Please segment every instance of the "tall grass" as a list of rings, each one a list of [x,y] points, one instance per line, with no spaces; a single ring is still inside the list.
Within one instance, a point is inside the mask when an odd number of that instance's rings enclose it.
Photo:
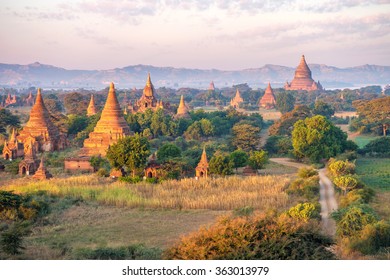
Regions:
[[[150,184],[143,182],[130,185],[122,182],[112,181],[106,178],[99,178],[93,175],[84,175],[61,179],[57,178],[48,181],[32,182],[25,180],[16,180],[10,185],[2,188],[6,190],[13,190],[17,193],[28,193],[43,190],[55,195],[62,196],[80,197],[85,200],[91,200],[108,205],[132,207],[179,209],[200,209],[223,210],[232,210],[248,206],[258,210],[264,210],[272,208],[288,208],[288,196],[284,191],[290,180],[287,176],[260,176],[243,178],[235,176],[223,178],[213,178],[197,180],[189,178],[178,181],[166,181],[160,184]]]

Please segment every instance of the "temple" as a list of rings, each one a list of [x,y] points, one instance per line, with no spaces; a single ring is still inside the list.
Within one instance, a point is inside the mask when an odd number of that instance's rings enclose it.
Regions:
[[[128,107],[131,112],[144,112],[149,109],[153,111],[157,111],[159,108],[164,109],[164,105],[165,105],[162,100],[157,100],[154,87],[151,81],[150,72],[148,75],[146,84],[143,90],[143,93],[140,99],[138,100],[133,104],[129,105]]]
[[[239,90],[237,88],[234,98],[232,98],[230,102],[230,106],[231,106],[236,109],[237,108],[239,108],[239,105],[244,102],[244,101],[241,95]]]
[[[114,84],[112,82],[110,85],[108,96],[99,121],[96,125],[93,132],[90,133],[88,138],[84,140],[84,146],[81,151],[81,155],[84,156],[100,155],[105,156],[107,150],[109,146],[115,143],[120,139],[131,134],[130,129],[124,118],[121,108],[118,102],[115,90]]]
[[[7,97],[4,103],[4,107],[10,106],[12,105],[16,105],[17,103],[16,95],[14,94],[12,97],[10,93],[8,93]]]
[[[159,178],[161,174],[161,165],[157,163],[157,158],[155,153],[154,153],[149,157],[148,162],[148,163],[144,170],[144,177],[147,178]]]
[[[52,176],[48,171],[44,165],[44,159],[42,155],[42,157],[39,166],[35,173],[32,177],[32,178],[40,180],[44,180],[47,179],[52,178]]]
[[[94,95],[92,93],[91,97],[87,110],[87,116],[91,116],[96,114],[97,113],[97,109],[95,105]]]
[[[30,91],[28,96],[24,101],[24,103],[28,106],[33,106],[34,104],[34,98],[31,91]]]
[[[186,105],[184,100],[184,96],[182,94],[181,97],[179,105],[175,117],[176,119],[183,118],[190,118],[188,107]]]
[[[19,174],[22,175],[31,175],[35,173],[38,168],[39,164],[39,162],[36,157],[37,149],[37,143],[34,138],[31,137],[30,136],[24,144],[24,158],[19,164]]]
[[[50,118],[50,115],[43,101],[40,88],[38,88],[36,99],[35,103],[31,110],[29,120],[26,125],[19,134],[18,141],[24,143],[30,137],[34,137],[38,144],[38,151],[45,151],[47,152],[64,149],[66,146],[66,139],[64,135],[60,135],[58,128],[53,124]]]
[[[215,86],[213,81],[211,81],[208,89],[210,91],[215,91]]]
[[[10,137],[8,141],[5,141],[4,146],[2,153],[3,153],[3,158],[7,160],[11,160],[15,159],[24,155],[24,150],[23,143],[18,142],[15,129],[13,129]]]
[[[196,177],[199,178],[203,177],[207,178],[208,174],[208,169],[209,165],[207,160],[207,156],[205,148],[204,148],[202,153],[200,161],[195,169],[196,173]]]
[[[312,79],[311,72],[305,60],[305,57],[306,56],[302,55],[301,60],[297,68],[296,67],[295,75],[291,83],[286,82],[285,86],[283,87],[287,90],[304,90],[308,91],[323,90],[322,86],[318,80],[318,84]]]
[[[259,105],[261,108],[270,109],[274,108],[276,104],[276,100],[274,95],[273,90],[269,82],[268,85],[263,96],[260,100]]]

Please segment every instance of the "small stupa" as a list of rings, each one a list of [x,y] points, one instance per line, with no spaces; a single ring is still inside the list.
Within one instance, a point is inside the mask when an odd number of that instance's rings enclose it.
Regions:
[[[188,107],[185,104],[184,97],[185,96],[181,95],[180,103],[179,104],[176,115],[175,116],[176,119],[183,118],[190,118]]]
[[[95,105],[94,95],[92,93],[91,97],[87,110],[87,116],[91,116],[96,114],[97,113],[97,109]]]
[[[39,166],[37,170],[33,176],[31,177],[35,179],[43,180],[47,179],[52,178],[52,176],[49,172],[44,165],[44,158],[42,155],[41,160]]]
[[[273,90],[269,82],[268,85],[263,96],[260,101],[259,105],[263,108],[270,109],[274,108],[276,104],[276,100],[274,95]]]
[[[208,169],[209,165],[207,160],[207,156],[206,151],[204,146],[200,161],[195,169],[196,171],[196,177],[199,178],[203,177],[207,178],[208,174]]]
[[[232,106],[234,108],[239,108],[239,105],[244,102],[244,101],[241,95],[239,90],[237,88],[234,98],[232,98],[230,102],[230,106]]]
[[[115,89],[114,83],[111,82],[106,102],[101,115],[100,119],[95,126],[94,131],[89,134],[89,138],[84,140],[84,147],[80,153],[84,156],[100,155],[105,156],[107,150],[110,145],[116,143],[120,139],[131,134],[130,129],[124,118],[122,110],[118,102],[116,94]]]
[[[316,83],[312,78],[312,74],[306,62],[305,57],[306,56],[302,55],[300,62],[297,68],[296,69],[294,77],[291,83],[286,82],[285,87],[283,87],[287,90],[304,90],[308,91],[321,90],[323,89],[321,84],[319,83],[321,82]]]

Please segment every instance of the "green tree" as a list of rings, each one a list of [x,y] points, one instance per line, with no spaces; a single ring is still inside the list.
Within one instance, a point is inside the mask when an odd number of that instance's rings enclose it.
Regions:
[[[358,183],[357,179],[350,175],[343,175],[345,176],[341,176],[335,177],[333,181],[335,185],[339,188],[344,191],[344,195],[346,195],[348,191],[354,189],[358,184]]]
[[[158,149],[157,153],[157,157],[160,162],[165,162],[168,160],[181,157],[181,151],[179,147],[178,147],[174,144],[170,143],[166,143]]]
[[[210,174],[225,175],[229,175],[233,174],[233,163],[229,157],[228,155],[223,154],[219,152],[216,152],[210,160],[209,165]]]
[[[328,165],[328,169],[331,173],[333,177],[343,176],[353,174],[355,173],[355,164],[348,161],[349,160],[342,161],[344,160],[330,160]]]
[[[320,100],[316,102],[314,108],[313,113],[316,115],[321,115],[326,117],[329,119],[334,115],[335,111],[333,107],[329,104]]]
[[[269,134],[272,135],[287,136],[291,136],[292,131],[295,123],[299,120],[303,120],[308,117],[312,117],[313,115],[309,107],[304,105],[297,105],[293,110],[293,111],[283,114],[281,118],[274,123],[269,129]]]
[[[236,150],[230,154],[230,158],[233,163],[233,166],[236,170],[237,172],[237,168],[242,167],[246,165],[249,157],[248,155],[245,151],[241,150]]]
[[[18,116],[14,115],[7,109],[0,109],[0,133],[5,133],[8,126],[14,128],[19,128],[20,126],[20,120]]]
[[[89,120],[87,116],[81,115],[70,115],[69,114],[67,123],[68,125],[68,135],[75,135],[79,132],[83,131],[88,125],[89,124]]]
[[[292,111],[294,108],[295,101],[295,97],[291,92],[283,91],[276,95],[276,106],[279,111],[284,114],[285,113]]]
[[[313,162],[317,162],[323,159],[328,159],[344,151],[346,144],[347,135],[323,116],[318,115],[313,117],[297,121],[292,132],[292,141],[295,155],[299,158],[308,158]]]
[[[143,167],[146,163],[147,158],[150,154],[149,143],[146,137],[141,137],[138,133],[133,136],[128,136],[120,140],[116,143],[109,147],[106,155],[112,167],[119,169],[119,168],[126,167],[127,169],[132,171],[132,176],[135,177],[135,173],[137,169]]]
[[[261,169],[263,169],[265,165],[268,161],[268,154],[266,151],[262,150],[258,151],[251,152],[249,157],[248,162],[249,166],[256,170]]]
[[[320,207],[315,204],[311,203],[300,203],[293,207],[292,207],[287,211],[288,215],[299,220],[305,221],[306,222],[310,220],[308,219],[319,219],[321,218],[320,213]]]
[[[28,227],[23,223],[18,222],[11,225],[8,229],[1,233],[0,240],[0,244],[2,249],[6,254],[11,255],[17,255],[22,253],[20,252],[26,248],[23,245],[23,238],[30,233],[30,231]]]
[[[252,150],[256,149],[259,144],[259,136],[260,128],[246,123],[239,123],[235,125],[234,125],[232,129],[233,137],[232,141],[232,145],[238,149],[241,149],[248,152]]]
[[[66,94],[64,98],[64,104],[67,114],[85,115],[87,110],[88,105],[88,101],[85,96],[77,92],[73,92]]]

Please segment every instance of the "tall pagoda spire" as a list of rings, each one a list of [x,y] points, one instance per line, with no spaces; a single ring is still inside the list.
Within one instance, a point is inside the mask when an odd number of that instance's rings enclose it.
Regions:
[[[208,169],[209,165],[207,160],[207,156],[205,147],[204,146],[202,153],[201,158],[196,168],[195,167],[196,173],[196,177],[206,177],[207,179],[208,173]]]
[[[10,143],[14,143],[16,140],[16,135],[15,128],[13,128],[12,131],[9,141]]]
[[[124,118],[123,113],[120,106],[116,95],[114,83],[110,83],[110,86],[106,102],[101,115],[100,119],[95,126],[94,131],[89,134],[89,138],[85,139],[84,144],[84,148],[81,154],[88,155],[93,155],[98,154],[105,155],[107,149],[111,144],[115,143],[120,139],[126,136],[131,134],[130,129]]]
[[[260,101],[260,107],[262,107],[268,109],[274,108],[276,104],[276,100],[274,95],[273,90],[269,82],[264,94]]]
[[[145,87],[144,86],[143,95],[146,97],[150,97],[154,98],[154,87],[151,81],[151,77],[149,72],[148,75]]]
[[[190,117],[189,114],[187,106],[185,104],[184,97],[182,94],[181,97],[179,105],[177,111],[176,118],[186,118]]]
[[[95,95],[91,94],[91,98],[87,109],[87,116],[91,116],[96,114],[97,112],[97,108],[96,110],[94,96]]]
[[[322,87],[320,83],[316,83],[312,78],[312,74],[306,62],[304,54],[303,56],[302,54],[300,62],[297,68],[296,69],[294,77],[291,83],[286,83],[285,88],[287,90],[306,90],[310,91],[315,90],[322,90]]]

